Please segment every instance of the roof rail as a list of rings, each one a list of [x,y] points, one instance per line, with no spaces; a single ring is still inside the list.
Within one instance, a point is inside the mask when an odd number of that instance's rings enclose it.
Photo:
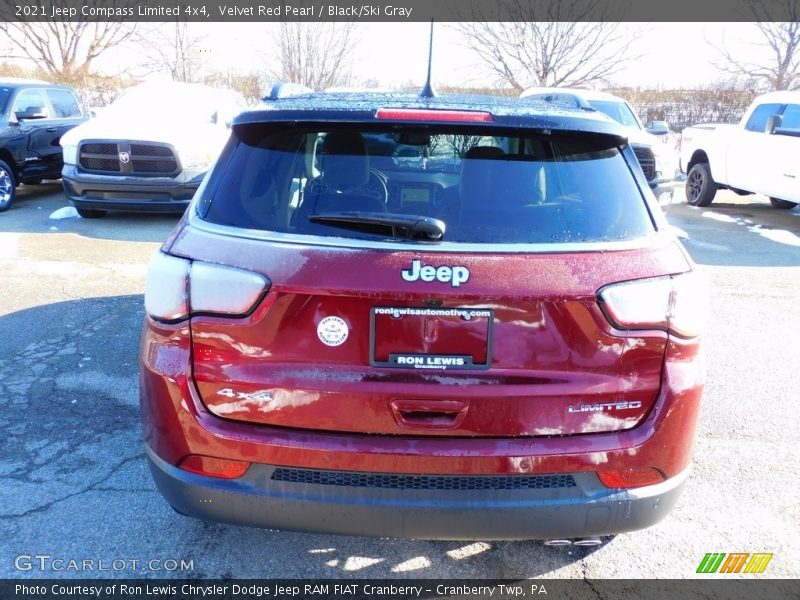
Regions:
[[[262,99],[272,101],[284,98],[312,93],[313,93],[313,90],[303,85],[289,82],[275,82],[272,86],[269,94]]]

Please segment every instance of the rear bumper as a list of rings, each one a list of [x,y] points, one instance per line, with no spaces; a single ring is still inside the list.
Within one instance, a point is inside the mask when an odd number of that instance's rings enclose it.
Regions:
[[[149,464],[159,491],[177,511],[192,517],[241,525],[323,533],[427,539],[480,540],[537,539],[570,538],[611,534],[645,528],[661,520],[675,504],[682,490],[688,470],[660,484],[624,491],[604,488],[593,473],[577,473],[552,479],[573,481],[573,485],[556,485],[539,489],[411,489],[407,487],[385,485],[387,474],[375,474],[383,484],[370,485],[371,474],[295,469],[280,469],[296,477],[276,476],[276,466],[255,463],[242,478],[233,480],[217,479],[183,471],[161,460],[148,448]],[[329,479],[327,483],[296,482],[298,473],[305,480]],[[469,480],[469,476],[445,478]]]
[[[62,171],[62,178],[65,195],[72,204],[78,208],[112,210],[128,210],[160,212],[184,212],[204,177],[204,173],[184,172],[175,177],[141,177],[102,175],[81,172],[73,165],[66,165]]]
[[[661,393],[649,416],[632,429],[602,434],[514,438],[477,438],[371,435],[301,430],[231,421],[211,414],[202,402],[192,379],[189,323],[160,324],[146,317],[141,346],[140,395],[143,430],[154,478],[161,493],[177,511],[199,518],[261,527],[348,534],[446,539],[531,539],[610,534],[644,528],[662,519],[676,502],[691,461],[704,379],[703,361],[696,345],[670,339],[667,347]],[[567,489],[461,489],[422,489],[300,483],[272,478],[277,467],[305,472],[393,476],[472,477],[562,475],[574,477],[575,485]],[[190,473],[175,467],[189,454],[251,462],[250,470],[240,479],[224,480]],[[595,471],[646,468],[657,468],[668,479],[659,485],[624,491],[601,487]]]

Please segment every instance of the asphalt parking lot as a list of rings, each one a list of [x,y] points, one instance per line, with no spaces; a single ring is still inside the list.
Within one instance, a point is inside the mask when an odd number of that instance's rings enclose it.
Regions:
[[[706,552],[773,552],[767,572],[773,577],[800,578],[800,504],[798,492],[800,397],[798,352],[800,333],[800,207],[790,211],[772,209],[765,198],[722,193],[708,210],[674,204],[666,209],[670,222],[687,233],[686,246],[710,280],[709,327],[706,340],[708,379],[694,466],[686,490],[672,513],[655,528],[614,537],[596,549],[547,548],[539,542],[475,543],[422,541],[310,535],[205,523],[176,515],[156,492],[144,459],[138,415],[137,364],[146,262],[177,221],[177,216],[113,214],[104,219],[56,218],[67,205],[57,183],[20,188],[19,201],[0,219],[0,428],[4,433],[0,442],[0,577],[352,577],[507,578],[548,577],[633,578],[692,577]],[[29,570],[19,570],[19,555],[42,555],[68,560],[125,561],[125,568],[100,572],[52,571],[34,562]],[[167,571],[170,560],[191,562],[191,570]],[[162,571],[143,570],[142,562],[161,560]]]

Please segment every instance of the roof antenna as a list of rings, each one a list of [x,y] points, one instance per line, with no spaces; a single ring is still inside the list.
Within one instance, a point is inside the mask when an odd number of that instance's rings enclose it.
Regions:
[[[431,84],[432,59],[433,45],[433,38],[434,20],[431,18],[430,31],[429,52],[427,76],[425,84],[422,90],[420,91],[419,96],[425,98],[432,98],[437,96]]]

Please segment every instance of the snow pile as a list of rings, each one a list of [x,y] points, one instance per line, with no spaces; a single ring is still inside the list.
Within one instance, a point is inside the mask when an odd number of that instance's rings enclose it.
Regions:
[[[57,220],[78,217],[78,213],[74,207],[69,206],[61,208],[55,211],[49,215],[49,219]]]

